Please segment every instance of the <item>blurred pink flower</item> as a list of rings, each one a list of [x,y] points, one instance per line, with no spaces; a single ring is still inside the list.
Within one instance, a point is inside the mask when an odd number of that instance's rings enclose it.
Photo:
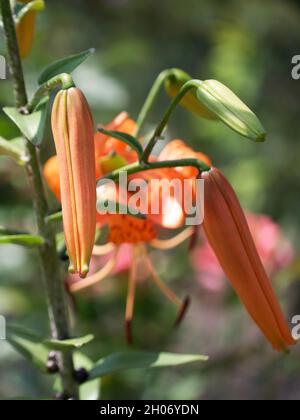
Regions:
[[[284,238],[280,226],[274,222],[271,218],[265,215],[258,215],[248,212],[246,215],[248,223],[262,261],[269,275],[274,275],[282,268],[287,266],[293,261],[294,255],[294,251],[290,242]],[[218,292],[222,291],[227,286],[223,276],[225,276],[221,267],[207,240],[204,237],[202,245],[197,248],[193,252],[192,260],[198,281],[203,287],[211,291]]]

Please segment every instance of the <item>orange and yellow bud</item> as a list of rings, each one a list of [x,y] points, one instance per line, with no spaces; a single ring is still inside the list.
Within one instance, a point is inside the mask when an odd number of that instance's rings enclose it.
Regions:
[[[89,264],[94,244],[96,225],[96,185],[93,122],[90,110],[84,95],[77,87],[59,91],[54,101],[52,113],[52,129],[56,147],[60,179],[60,191],[62,206],[64,229],[67,248],[70,260],[70,266],[69,271],[73,273],[79,273],[82,278],[86,276],[89,270]]]
[[[204,231],[225,273],[251,316],[274,348],[279,351],[283,351],[295,343],[272,287],[258,254],[245,217],[236,195],[228,181],[218,169],[213,168],[208,172],[203,172],[202,177],[205,182],[205,202]]]
[[[26,58],[29,54],[32,46],[35,32],[36,11],[29,11],[26,15],[21,18],[17,25],[16,29],[20,55],[22,59]],[[24,3],[28,3],[32,0],[19,0],[19,2]]]
[[[187,92],[183,98],[180,103],[183,107],[192,112],[198,116],[202,118],[214,120],[216,116],[200,103],[194,91],[192,90]],[[174,69],[172,75],[166,79],[165,84],[165,89],[167,93],[171,98],[175,98],[176,96],[184,85],[186,83],[192,79],[187,73],[179,69]]]

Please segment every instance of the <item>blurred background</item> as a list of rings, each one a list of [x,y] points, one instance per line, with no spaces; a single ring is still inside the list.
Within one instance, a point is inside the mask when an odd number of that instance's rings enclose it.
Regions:
[[[34,92],[40,70],[54,60],[94,46],[97,53],[75,72],[75,81],[84,90],[93,109],[96,123],[108,123],[119,111],[126,110],[135,118],[152,83],[161,70],[171,67],[180,67],[196,78],[217,79],[230,87],[257,113],[268,131],[268,140],[263,144],[255,144],[236,135],[225,126],[200,120],[183,109],[176,110],[169,127],[167,138],[182,138],[198,149],[208,154],[230,179],[245,209],[249,211],[249,221],[260,251],[289,320],[295,315],[300,315],[300,162],[300,121],[299,116],[300,82],[291,79],[292,57],[300,52],[300,1],[258,0],[247,1],[233,0],[165,0],[157,2],[149,0],[74,0],[66,2],[46,0],[47,10],[39,16],[35,44],[30,57],[24,63],[29,92]],[[151,257],[162,278],[182,297],[188,294],[192,297],[191,307],[178,331],[171,328],[177,312],[157,291],[150,282],[144,281],[139,285],[133,325],[136,349],[208,354],[211,360],[207,364],[155,371],[131,371],[107,377],[102,381],[102,398],[107,399],[300,399],[300,350],[298,345],[288,356],[277,355],[265,341],[238,301],[206,245],[200,243],[193,252],[189,252],[187,243],[171,252],[151,252]],[[49,331],[43,284],[36,254],[14,246],[0,246],[0,314],[45,335]],[[98,339],[85,350],[94,361],[110,353],[127,349],[123,329],[127,274],[124,272],[105,281],[95,293],[78,298],[73,320],[76,334],[94,333]],[[30,190],[22,171],[6,158],[0,158],[0,225],[21,229],[33,229],[34,223]],[[39,374],[4,342],[0,342],[0,399],[24,396],[49,396],[50,379]],[[147,123],[151,130],[169,101],[163,91]],[[11,83],[1,80],[0,99],[1,107],[12,103]],[[12,139],[18,134],[6,117],[0,113],[0,130],[2,135]],[[49,132],[41,150],[43,161],[53,154],[53,143]],[[59,205],[49,193],[54,209]],[[0,48],[4,54],[3,35]]]

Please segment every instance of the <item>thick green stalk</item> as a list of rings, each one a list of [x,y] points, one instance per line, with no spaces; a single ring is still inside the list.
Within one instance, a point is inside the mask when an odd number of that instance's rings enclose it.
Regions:
[[[51,326],[52,338],[61,340],[70,338],[70,329],[68,312],[61,270],[57,256],[55,234],[51,224],[47,222],[48,206],[42,178],[39,159],[36,148],[28,141],[26,146],[28,155],[27,172],[33,191],[33,199],[37,220],[39,235],[43,237],[45,241],[44,245],[40,247],[40,254],[47,292],[49,313]],[[7,44],[9,63],[14,89],[15,101],[18,108],[26,107],[28,101],[18,46],[15,28],[10,4],[10,0],[0,0],[3,23]],[[65,394],[71,398],[78,398],[78,387],[74,377],[74,369],[72,352],[65,352],[58,354],[60,372]]]

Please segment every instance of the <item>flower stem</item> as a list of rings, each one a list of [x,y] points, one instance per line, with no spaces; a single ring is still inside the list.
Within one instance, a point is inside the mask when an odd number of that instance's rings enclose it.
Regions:
[[[192,158],[188,158],[186,159],[173,160],[167,161],[163,161],[151,162],[146,164],[142,164],[138,162],[128,165],[117,170],[107,175],[106,175],[97,182],[101,184],[101,183],[108,179],[114,180],[118,180],[119,174],[122,172],[126,172],[128,176],[141,172],[155,169],[159,169],[179,167],[194,167],[199,170],[199,173],[210,170],[209,166],[200,160]]]
[[[137,127],[134,135],[137,139],[140,135],[143,127],[148,115],[154,104],[154,102],[160,91],[165,81],[173,75],[174,69],[168,69],[161,72],[156,79],[142,107],[137,120]]]
[[[33,96],[27,105],[23,108],[23,112],[28,113],[33,112],[35,108],[43,98],[51,93],[51,91],[60,86],[63,89],[68,89],[74,86],[74,82],[72,76],[66,73],[62,73],[52,78],[40,86],[40,87]]]
[[[26,145],[28,157],[27,169],[28,177],[32,186],[33,192],[33,199],[36,215],[39,235],[44,238],[45,244],[39,249],[47,293],[52,337],[55,339],[61,340],[70,338],[70,329],[68,312],[61,270],[57,256],[55,234],[51,224],[47,222],[48,207],[40,167],[40,163],[36,148],[28,141]],[[15,103],[18,108],[26,107],[27,103],[27,96],[22,65],[19,52],[15,28],[10,4],[10,0],[0,0],[0,4],[7,45],[10,70],[14,87]],[[72,351],[58,354],[60,372],[65,394],[70,397],[78,398],[78,387],[74,377],[74,369]]]
[[[157,127],[145,150],[141,160],[142,162],[147,163],[152,151],[163,132],[168,123],[171,116],[174,110],[181,101],[186,94],[192,89],[200,87],[202,81],[194,79],[196,80],[191,80],[185,83],[180,90],[176,96],[171,102],[166,111],[161,121]]]

